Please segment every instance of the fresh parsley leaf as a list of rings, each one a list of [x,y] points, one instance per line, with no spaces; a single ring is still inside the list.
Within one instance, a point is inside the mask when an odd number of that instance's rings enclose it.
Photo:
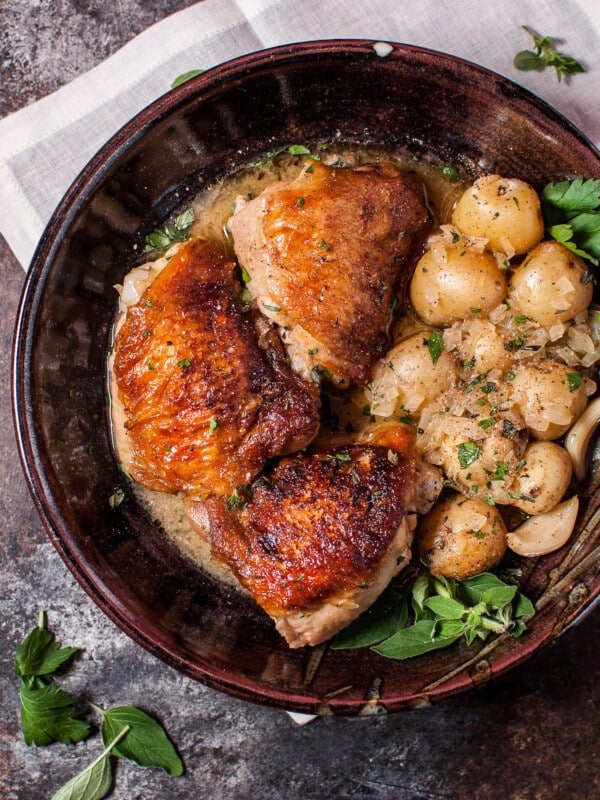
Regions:
[[[30,632],[15,653],[14,671],[27,682],[32,676],[44,676],[49,680],[57,670],[77,652],[78,648],[71,647],[61,648],[60,644],[54,641],[54,635],[46,628],[45,619],[45,613],[41,611],[38,626]]]
[[[183,764],[165,730],[161,724],[147,713],[138,708],[127,706],[119,706],[102,711],[103,717],[101,732],[105,745],[117,737],[124,730],[128,731],[113,748],[114,755],[126,758],[143,767],[160,767],[172,776],[180,776],[183,772]]]
[[[406,599],[392,588],[383,592],[378,599],[355,620],[335,636],[330,645],[331,649],[349,649],[370,646],[388,638],[400,628],[404,627],[408,619],[408,605]]]
[[[544,216],[547,229],[550,236],[576,254],[597,266],[600,260],[600,180],[578,178],[574,180],[548,184],[544,189],[541,196]]]
[[[482,451],[482,447],[474,441],[469,441],[458,444],[457,448],[458,459],[461,468],[465,468],[476,461],[480,456]]]
[[[515,67],[520,70],[528,71],[542,69],[546,67],[554,67],[558,81],[561,82],[563,76],[585,72],[583,65],[576,59],[555,49],[554,45],[558,40],[551,36],[540,36],[528,26],[520,26],[532,39],[536,51],[524,50],[517,53],[513,61]]]
[[[427,341],[427,345],[433,364],[435,365],[439,359],[444,349],[444,342],[442,334],[438,330],[433,330],[429,335]]]
[[[173,80],[171,84],[171,88],[175,88],[197,76],[203,73],[203,69],[193,69],[179,75]]]
[[[91,728],[89,724],[79,718],[80,713],[75,706],[75,698],[54,684],[31,688],[21,679],[20,695],[21,701],[21,719],[23,735],[27,745],[34,744],[40,746],[49,744],[53,741],[58,741],[64,744],[69,744],[83,740],[90,734]]]
[[[295,144],[288,147],[288,152],[292,155],[310,155],[310,149],[303,145]]]

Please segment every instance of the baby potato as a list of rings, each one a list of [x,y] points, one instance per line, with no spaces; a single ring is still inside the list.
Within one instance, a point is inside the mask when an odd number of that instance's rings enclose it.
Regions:
[[[516,269],[511,279],[509,289],[509,298],[511,305],[544,326],[550,326],[558,322],[566,322],[588,307],[592,299],[593,287],[589,271],[583,260],[557,241],[548,241],[540,244],[531,251],[521,266]]]
[[[420,318],[431,325],[450,326],[455,320],[463,320],[469,317],[483,317],[504,300],[506,292],[506,279],[492,255],[486,252],[480,252],[467,246],[456,247],[450,245],[444,248],[427,251],[418,262],[410,286],[410,299]]]
[[[512,382],[513,398],[532,436],[539,440],[553,440],[562,436],[585,409],[587,402],[586,385],[578,372],[562,363],[549,359],[537,365],[529,364],[520,365],[514,369],[514,378]]]
[[[480,178],[461,196],[456,205],[453,216],[453,223],[459,231],[470,236],[487,238],[490,249],[512,255],[511,249],[517,254],[526,253],[542,239],[544,228],[540,200],[535,190],[528,184],[521,180],[491,175]]]
[[[386,398],[393,394],[395,398],[395,409],[388,409],[399,411],[402,407],[411,413],[415,413],[424,405],[430,403],[456,383],[458,375],[455,361],[448,351],[443,350],[435,362],[428,348],[428,332],[424,331],[412,336],[393,347],[382,361],[376,365],[373,375],[371,409],[376,416],[381,409],[387,410],[385,403]]]
[[[500,562],[505,553],[507,546],[506,540],[507,532],[504,522],[497,508],[489,505],[484,500],[464,498],[459,494],[436,504],[430,512],[421,519],[417,532],[416,540],[418,551],[423,562],[432,574],[462,580],[492,568]]]
[[[562,499],[569,485],[572,474],[572,465],[570,457],[564,448],[554,442],[546,441],[537,441],[529,444],[524,453],[523,459],[525,463],[518,473],[513,485],[513,498],[511,504],[532,515],[537,514],[545,514],[556,506]]]

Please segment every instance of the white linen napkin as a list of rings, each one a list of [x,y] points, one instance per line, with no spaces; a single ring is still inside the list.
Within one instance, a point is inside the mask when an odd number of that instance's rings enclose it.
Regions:
[[[597,0],[457,0],[443,4],[437,0],[226,0],[206,0],[177,13],[152,26],[104,62],[56,92],[0,121],[0,230],[23,267],[27,269],[42,231],[55,207],[78,172],[106,140],[131,117],[170,88],[171,82],[180,74],[195,68],[205,69],[242,54],[278,44],[327,38],[363,38],[410,43],[451,53],[488,67],[524,85],[562,112],[595,143],[600,146],[600,5]],[[541,34],[563,39],[560,49],[580,60],[588,71],[558,83],[551,67],[539,72],[519,72],[511,63],[516,52],[533,44],[519,27],[526,24]]]

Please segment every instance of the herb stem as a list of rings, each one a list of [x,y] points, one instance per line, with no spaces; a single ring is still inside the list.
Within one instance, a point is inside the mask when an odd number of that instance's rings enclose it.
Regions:
[[[495,633],[501,633],[506,632],[507,628],[506,624],[502,623],[495,619],[487,615],[482,614],[480,619],[482,627]]]
[[[42,630],[45,629],[46,625],[46,613],[44,609],[40,609],[38,616],[38,628]]]
[[[114,748],[127,734],[131,729],[131,725],[125,725],[123,729],[119,732],[107,746],[100,756],[96,759],[90,767],[94,766],[96,764],[111,753]]]
[[[90,700],[86,701],[90,707],[91,707],[97,712],[103,716],[104,716],[105,712],[102,708]]]

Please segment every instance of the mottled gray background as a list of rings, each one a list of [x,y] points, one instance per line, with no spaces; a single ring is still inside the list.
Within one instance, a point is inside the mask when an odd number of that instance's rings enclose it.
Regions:
[[[285,714],[232,699],[182,677],[131,642],[101,614],[75,582],[45,536],[28,495],[17,457],[10,411],[9,384],[11,338],[23,273],[0,237],[0,378],[0,473],[2,524],[0,590],[0,797],[12,800],[44,800],[98,754],[98,738],[68,749],[58,745],[38,749],[25,747],[19,729],[17,683],[11,667],[15,646],[35,623],[39,607],[48,608],[50,624],[63,642],[85,648],[64,684],[77,694],[90,696],[101,705],[138,704],[162,718],[183,756],[187,770],[184,778],[172,779],[160,771],[119,764],[112,797],[127,800],[173,800],[181,798],[209,798],[213,800],[468,800],[589,800],[600,797],[599,722],[598,609],[523,667],[487,686],[434,707],[370,719],[323,719],[302,728],[295,725]],[[0,0],[0,117],[52,91],[96,64],[140,31],[171,12],[192,4],[183,0],[112,0]]]

